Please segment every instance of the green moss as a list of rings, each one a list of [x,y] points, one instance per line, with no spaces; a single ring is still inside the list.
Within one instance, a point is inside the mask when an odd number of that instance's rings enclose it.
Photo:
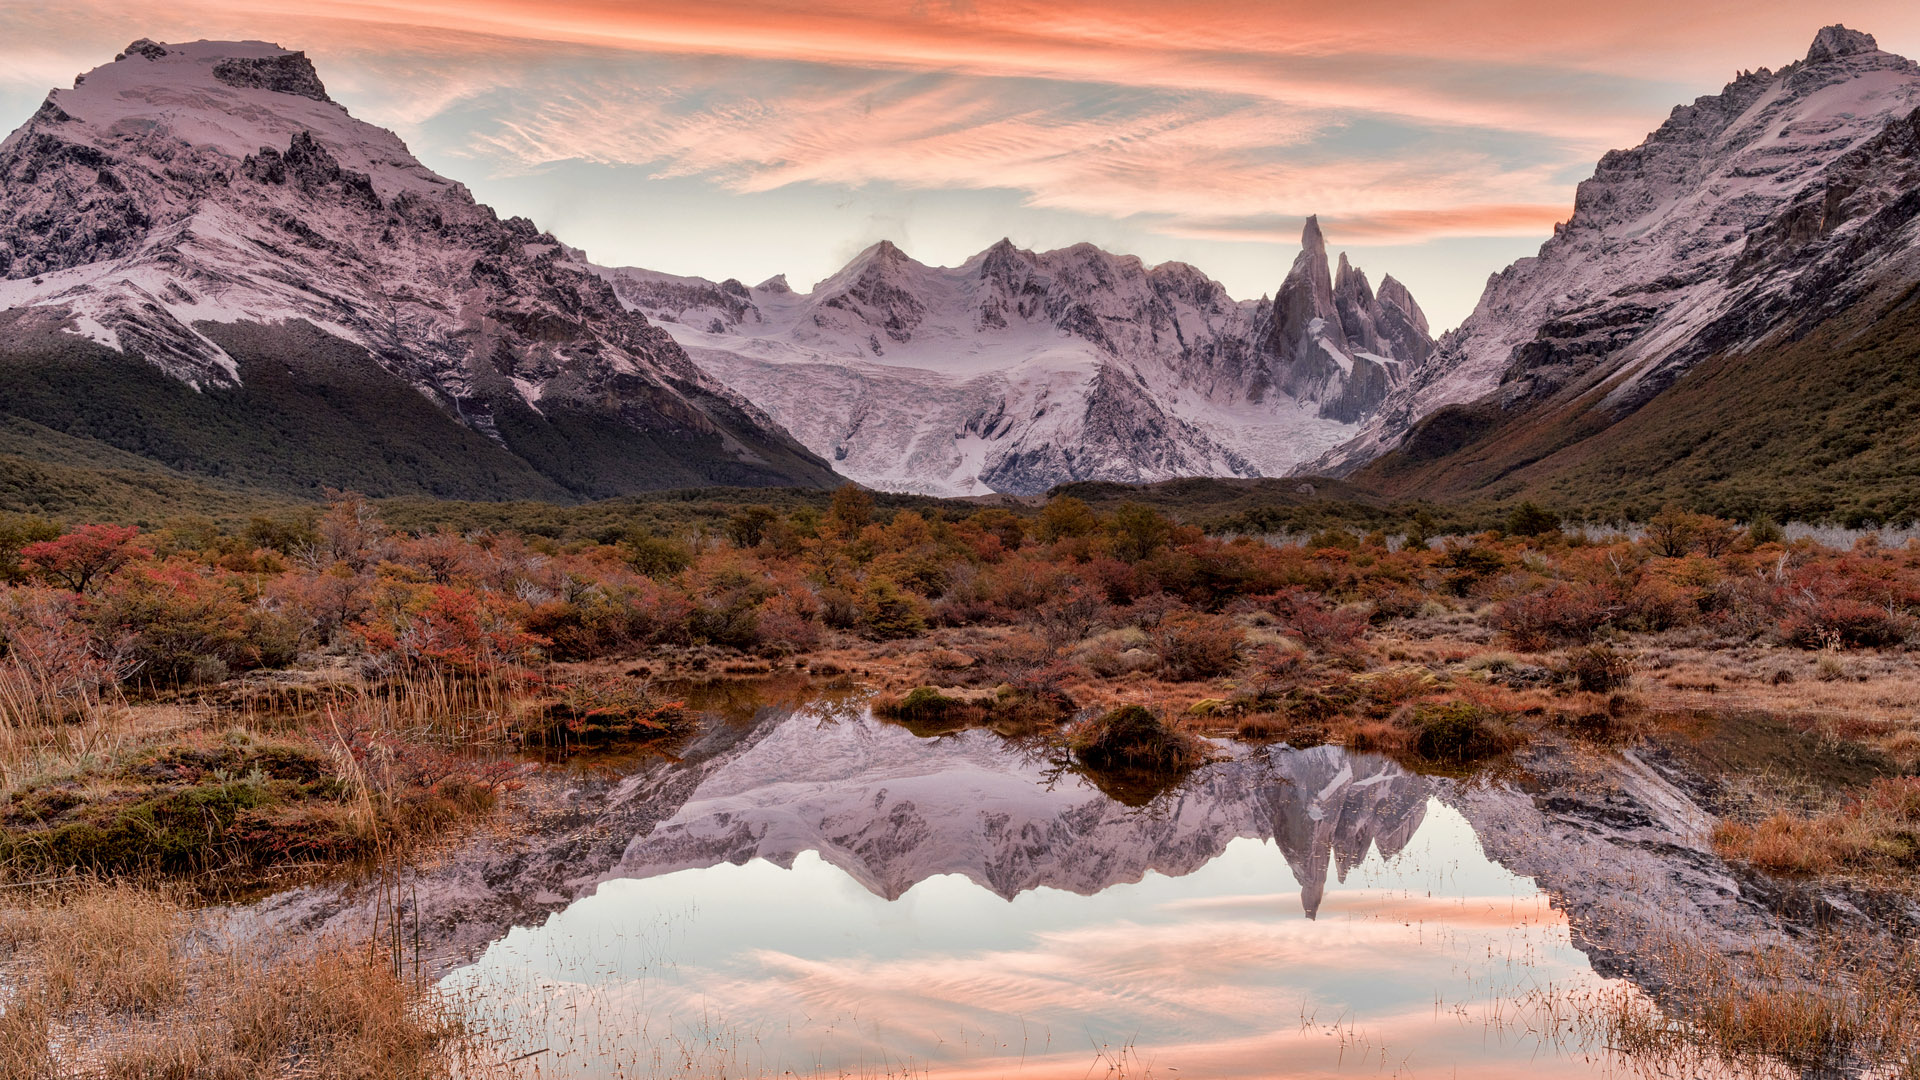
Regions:
[[[209,867],[221,855],[220,846],[226,832],[242,812],[268,805],[276,797],[264,786],[244,781],[196,786],[132,802],[87,808],[80,819],[43,830],[10,829],[0,833],[0,860],[18,869],[41,870],[85,869],[105,873],[122,873],[146,870],[184,874]]]

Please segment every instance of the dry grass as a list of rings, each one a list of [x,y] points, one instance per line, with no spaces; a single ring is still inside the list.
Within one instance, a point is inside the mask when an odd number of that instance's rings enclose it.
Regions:
[[[1898,887],[1912,887],[1914,870],[1920,867],[1920,778],[1901,777],[1876,780],[1862,796],[1814,814],[1779,809],[1753,822],[1722,821],[1713,832],[1714,847],[1723,857],[1775,873],[1805,876],[1844,874]]]
[[[1865,929],[1821,938],[1807,955],[1777,947],[1737,959],[1690,939],[1673,939],[1657,952],[1672,991],[1665,1011],[1643,998],[1622,995],[1603,1014],[1583,1018],[1607,1026],[1610,1043],[1644,1060],[1726,1060],[1757,1074],[1783,1062],[1800,1075],[1852,1075],[1869,1066],[1877,1076],[1920,1077],[1920,946],[1891,944]]]
[[[474,1045],[438,998],[380,949],[337,941],[275,947],[232,940],[218,916],[190,911],[161,893],[122,885],[93,885],[0,910],[0,951],[4,951],[8,990],[0,1020],[0,1076],[87,1080],[314,1078],[325,1080],[422,1080],[449,1075]]]

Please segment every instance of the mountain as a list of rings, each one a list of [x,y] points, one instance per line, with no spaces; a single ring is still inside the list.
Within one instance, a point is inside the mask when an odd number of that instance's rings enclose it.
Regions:
[[[356,120],[331,99],[306,55],[256,41],[164,45],[141,39],[110,63],[75,78],[0,146],[0,416],[133,454],[179,473],[306,495],[328,484],[378,494],[571,499],[702,484],[831,486],[840,480],[761,411],[698,369],[671,337],[619,302],[608,284],[527,219],[500,219],[459,185],[424,168],[394,134]]]
[[[1220,284],[1180,262],[1153,266],[1085,244],[1041,254],[1003,241],[954,268],[927,267],[884,240],[803,295],[778,277],[755,287],[627,268],[601,270],[623,302],[665,328],[700,366],[762,408],[845,475],[873,487],[930,494],[1037,493],[1069,481],[1153,482],[1182,476],[1273,476],[1349,437],[1413,365],[1426,361],[1433,347],[1424,316],[1405,287],[1388,276],[1378,291],[1342,256],[1335,276],[1316,220],[1307,220],[1301,253],[1273,300],[1235,301]]]
[[[1574,214],[1535,255],[1493,276],[1475,312],[1390,394],[1357,437],[1298,470],[1343,473],[1388,493],[1550,498],[1579,507],[1645,511],[1672,497],[1732,512],[1764,510],[1799,517],[1920,511],[1913,451],[1920,442],[1920,317],[1914,310],[1920,263],[1920,65],[1879,50],[1872,36],[1835,25],[1819,32],[1805,58],[1779,70],[1742,73],[1720,93],[1680,107],[1639,148],[1608,153],[1578,190]]]

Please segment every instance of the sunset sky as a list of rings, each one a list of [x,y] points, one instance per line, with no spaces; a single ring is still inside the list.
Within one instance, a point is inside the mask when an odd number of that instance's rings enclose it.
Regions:
[[[428,165],[465,183],[504,214],[525,214],[601,262],[753,282],[783,271],[803,290],[882,237],[928,263],[953,264],[1002,237],[1041,250],[1086,240],[1148,259],[1191,261],[1244,297],[1273,292],[1294,255],[1302,217],[1318,212],[1331,243],[1373,274],[1403,278],[1442,328],[1469,312],[1488,274],[1534,249],[1570,211],[1573,189],[1605,149],[1637,144],[1676,104],[1716,90],[1740,68],[1777,67],[1802,56],[1818,25],[1839,22],[1874,33],[1885,50],[1920,56],[1920,5],[1906,2],[1709,2],[1633,0],[1587,5],[1488,0],[1452,3],[1122,2],[775,0],[662,3],[489,0],[480,3],[280,0],[121,4],[0,2],[0,115],[11,130],[56,86],[105,61],[132,39],[261,38],[310,53],[334,97],[363,119],[397,130]]]

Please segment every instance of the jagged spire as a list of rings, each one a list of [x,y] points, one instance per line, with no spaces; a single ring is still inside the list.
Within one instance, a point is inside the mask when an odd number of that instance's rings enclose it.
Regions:
[[[1859,31],[1851,30],[1840,24],[1833,24],[1819,30],[1806,56],[1806,62],[1812,64],[1860,54],[1878,51],[1877,41],[1871,34]]]

